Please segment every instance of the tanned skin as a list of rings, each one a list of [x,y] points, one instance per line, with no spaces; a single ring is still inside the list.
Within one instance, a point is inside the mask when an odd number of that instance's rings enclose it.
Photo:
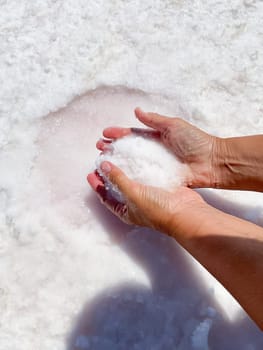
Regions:
[[[127,199],[125,203],[118,202],[108,196],[103,181],[96,171],[88,175],[88,181],[104,205],[123,221],[127,223],[154,228],[173,237],[212,274],[217,278],[238,301],[256,323],[263,331],[263,228],[222,212],[207,204],[193,189],[203,187],[245,190],[263,191],[263,135],[232,138],[221,138],[210,135],[179,118],[171,118],[152,113],[146,113],[137,107],[135,113],[136,117],[150,129],[121,128],[115,127],[108,128],[103,131],[104,140],[98,140],[97,147],[100,151],[104,151],[109,148],[112,141],[132,133],[137,133],[157,138],[183,162],[189,166],[189,174],[182,186],[168,191],[155,187],[146,186],[131,180],[118,168],[110,162],[104,162],[101,166],[103,172],[113,184],[117,186]]]

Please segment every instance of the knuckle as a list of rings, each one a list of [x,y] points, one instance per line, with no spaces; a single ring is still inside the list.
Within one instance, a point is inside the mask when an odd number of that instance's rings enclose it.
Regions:
[[[168,141],[170,139],[171,135],[171,130],[170,126],[166,126],[163,130],[161,136],[163,141]]]
[[[148,200],[149,195],[148,194],[148,188],[149,187],[140,185],[138,189],[137,194],[138,200],[142,203],[146,203]]]
[[[174,117],[172,118],[171,118],[174,123],[176,123],[181,121],[183,120],[179,117]]]

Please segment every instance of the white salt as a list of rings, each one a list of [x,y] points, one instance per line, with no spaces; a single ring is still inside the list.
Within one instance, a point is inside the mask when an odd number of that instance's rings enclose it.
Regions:
[[[196,325],[210,314],[195,317],[210,304],[217,309],[218,317],[214,320],[209,337],[210,349],[223,349],[254,350],[263,349],[262,334],[247,316],[237,314],[230,322],[221,308],[232,310],[218,292],[214,281],[198,283],[200,279],[190,268],[189,257],[174,253],[174,245],[164,236],[149,234],[142,229],[129,240],[125,238],[125,250],[111,237],[124,237],[128,229],[114,221],[98,207],[84,177],[96,158],[95,142],[106,124],[139,126],[132,112],[137,104],[145,110],[173,116],[182,116],[180,104],[184,104],[189,111],[187,120],[209,132],[222,136],[236,136],[263,132],[262,104],[263,86],[262,23],[263,1],[254,1],[252,6],[244,6],[242,1],[182,1],[156,0],[136,1],[114,0],[105,1],[65,0],[30,1],[1,0],[0,26],[1,30],[0,73],[2,84],[0,92],[0,268],[1,350],[37,350],[76,348],[75,339],[80,335],[77,345],[99,349],[193,349],[189,341]],[[216,192],[214,202],[220,202],[221,207],[243,216],[255,209],[256,222],[263,224],[262,194],[231,191]],[[117,301],[125,283],[140,291],[144,286],[143,303],[115,303],[114,315],[118,314],[121,327],[113,327],[112,333],[105,332],[113,323],[103,297],[112,285],[117,287]],[[87,306],[96,306],[96,317],[101,320],[100,326],[93,328],[96,336],[84,331],[86,317],[71,346],[64,343]],[[53,115],[43,119],[42,130],[35,119],[63,107],[75,97],[85,92],[89,93]],[[216,293],[210,298],[207,292],[213,287]],[[35,142],[38,130],[41,137],[40,142]],[[62,120],[61,126],[56,126],[57,118]],[[35,148],[40,145],[38,160]]]
[[[200,323],[194,331],[192,335],[192,345],[194,349],[199,350],[207,350],[209,349],[208,342],[208,336],[210,329],[212,325],[212,320],[210,319],[206,319]]]
[[[130,135],[114,141],[111,145],[111,149],[101,154],[96,161],[96,167],[99,173],[104,179],[107,185],[113,196],[119,200],[123,200],[118,189],[110,184],[101,171],[100,166],[103,161],[110,161],[124,171],[129,178],[138,182],[146,185],[158,187],[169,190],[183,184],[186,175],[188,170],[188,166],[179,161],[174,154],[161,143],[161,141],[151,138],[135,135]]]

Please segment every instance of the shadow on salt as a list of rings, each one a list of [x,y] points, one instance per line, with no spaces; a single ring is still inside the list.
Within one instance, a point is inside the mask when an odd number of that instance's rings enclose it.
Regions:
[[[178,102],[162,96],[150,95],[118,87],[119,88],[101,88],[79,98],[62,110],[53,114],[45,120],[39,142],[42,154],[38,163],[41,170],[55,168],[56,174],[48,172],[50,188],[54,204],[61,202],[60,206],[54,206],[58,213],[68,224],[68,230],[73,225],[85,225],[89,217],[100,224],[116,244],[139,265],[143,268],[150,281],[150,287],[133,283],[127,283],[105,290],[92,301],[85,305],[69,331],[67,350],[96,349],[175,349],[236,349],[262,349],[263,339],[258,329],[241,310],[224,289],[172,239],[150,229],[134,229],[122,223],[104,208],[100,204],[86,184],[85,176],[92,167],[97,154],[95,143],[103,128],[109,125],[140,126],[133,116],[133,108],[139,105],[146,110],[156,111],[168,115],[179,115],[188,118]],[[207,200],[219,208],[255,221],[260,215],[262,208],[258,206],[238,204],[226,198],[221,194],[206,190],[202,191]],[[256,209],[256,215],[252,218],[246,213],[254,213]]]

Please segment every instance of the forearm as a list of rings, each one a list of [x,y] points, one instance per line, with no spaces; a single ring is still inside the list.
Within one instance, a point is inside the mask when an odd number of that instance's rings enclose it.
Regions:
[[[215,168],[215,187],[227,189],[247,190],[258,191],[263,191],[263,135],[250,136],[229,138],[218,138],[214,156]]]
[[[182,246],[204,266],[210,273],[214,275],[239,302],[261,329],[263,329],[263,229],[255,225],[237,218],[221,212],[211,207],[207,207],[203,214],[199,213],[191,215],[192,221],[186,220],[184,225],[174,231],[174,236]],[[194,224],[199,220],[195,232],[193,229]]]

